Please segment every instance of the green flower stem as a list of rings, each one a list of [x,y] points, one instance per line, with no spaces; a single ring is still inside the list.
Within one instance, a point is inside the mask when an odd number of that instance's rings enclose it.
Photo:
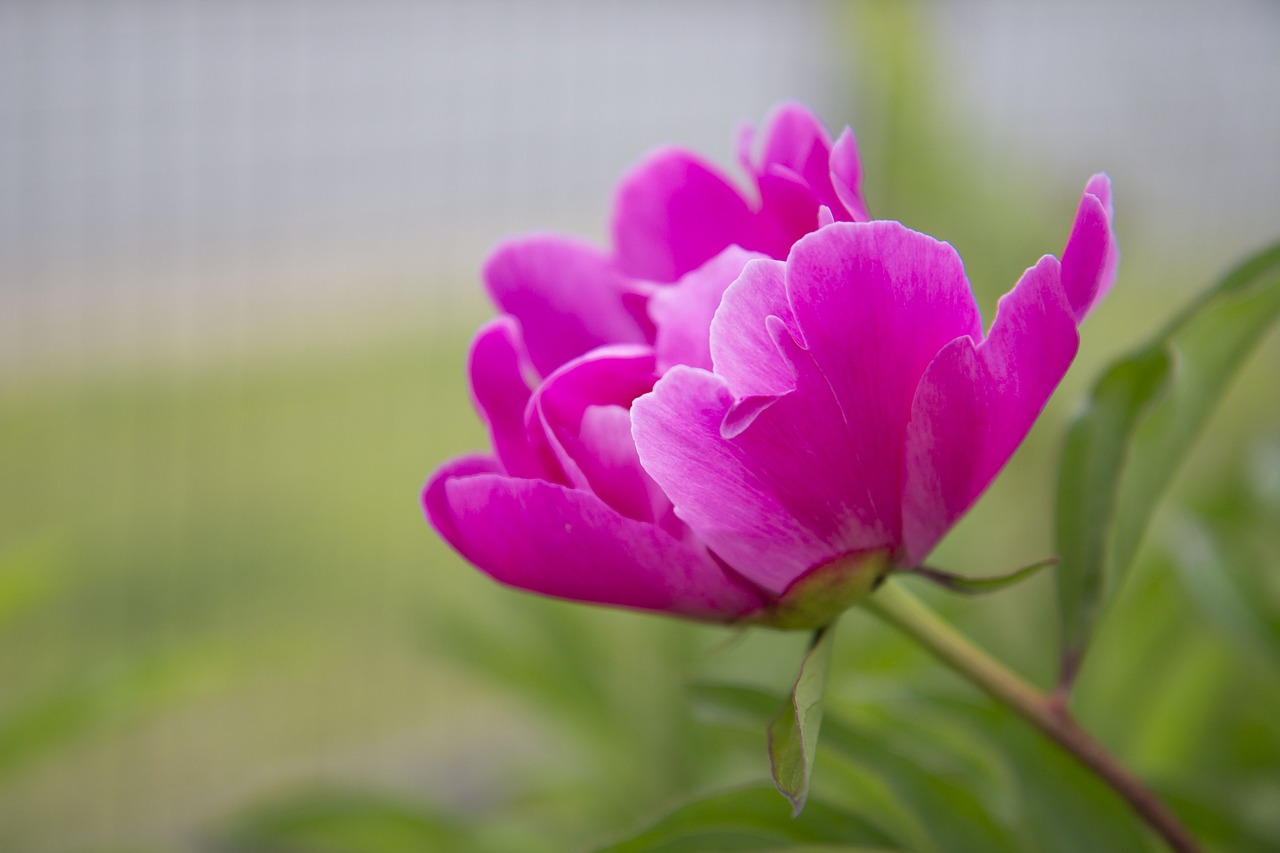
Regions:
[[[896,582],[890,581],[864,601],[864,606],[917,641],[944,663],[1029,721],[1076,758],[1126,800],[1138,815],[1175,851],[1182,853],[1198,853],[1200,846],[1174,813],[1135,775],[1073,719],[1064,701],[1043,693],[979,648]]]

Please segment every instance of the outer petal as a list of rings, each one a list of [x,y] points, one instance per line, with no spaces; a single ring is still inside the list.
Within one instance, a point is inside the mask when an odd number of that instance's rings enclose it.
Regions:
[[[655,345],[659,372],[664,372],[676,363],[711,369],[712,361],[709,339],[712,320],[728,287],[742,272],[748,261],[764,256],[731,246],[705,264],[684,276],[675,286],[657,289],[649,301],[649,312],[657,329]]]
[[[1071,233],[1062,254],[1062,285],[1079,323],[1110,288],[1115,279],[1118,260],[1118,251],[1112,223],[1113,211],[1109,178],[1104,174],[1097,174],[1090,179],[1081,200]]]
[[[424,487],[421,496],[422,507],[429,521],[446,541],[456,550],[461,550],[462,535],[454,521],[444,486],[450,479],[486,474],[501,474],[502,465],[495,459],[487,455],[472,454],[449,460],[435,472]]]
[[[817,371],[834,394],[852,452],[857,455],[864,479],[848,486],[863,495],[887,530],[899,534],[902,450],[914,395],[922,373],[942,348],[956,337],[982,338],[981,320],[959,258],[952,247],[893,222],[865,223],[835,223],[798,242],[787,263],[786,284],[795,323]]]
[[[435,526],[465,558],[503,584],[555,597],[669,613],[708,620],[731,621],[759,609],[763,603],[758,594],[727,574],[705,553],[686,546],[653,525],[626,519],[592,494],[536,480],[513,479],[493,474],[454,476],[442,471],[426,488],[423,501]]]
[[[1048,255],[1025,273],[1013,290],[1001,299],[989,338],[979,345],[971,338],[958,338],[943,350],[925,372],[915,396],[907,439],[903,508],[907,562],[913,565],[921,561],[956,521],[979,497],[1021,442],[1069,366],[1079,345],[1074,312],[1060,281],[1059,263]]]
[[[653,392],[635,401],[632,413],[633,431],[642,464],[672,500],[680,517],[740,573],[777,594],[810,569],[845,554],[884,547],[891,537],[866,503],[859,460],[831,391],[778,320],[769,323],[777,342],[797,364],[797,388],[758,412],[748,427],[726,438],[721,427],[735,402],[722,377],[693,368],[675,367],[658,382]]]
[[[755,243],[753,217],[743,196],[715,168],[693,154],[677,148],[664,148],[653,153],[623,177],[615,197],[612,221],[612,231],[618,266],[628,275],[669,283],[698,267],[731,244],[753,249]]]
[[[480,328],[472,344],[468,359],[468,371],[475,405],[489,429],[495,453],[508,474],[519,477],[555,479],[557,470],[555,462],[545,451],[530,443],[525,427],[525,409],[532,394],[526,376],[532,372],[520,333],[519,324],[508,315],[493,319]]]
[[[613,343],[644,343],[646,338],[642,327],[624,299],[634,289],[603,252],[584,242],[557,235],[534,235],[505,242],[496,249],[485,264],[483,276],[495,304],[520,321],[531,360],[539,372],[546,375],[565,362],[596,347]]]

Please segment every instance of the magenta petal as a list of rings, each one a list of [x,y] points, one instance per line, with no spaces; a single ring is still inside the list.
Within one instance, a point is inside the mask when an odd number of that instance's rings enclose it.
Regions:
[[[666,508],[663,498],[655,508],[652,484],[637,460],[630,434],[628,409],[636,397],[649,391],[657,377],[653,350],[648,347],[631,346],[602,348],[567,364],[551,375],[536,391],[526,416],[537,421],[527,427],[534,440],[557,460],[569,484],[593,491],[622,514],[641,520],[652,520]]]
[[[799,241],[787,263],[786,284],[797,327],[819,374],[834,393],[838,406],[836,417],[846,422],[851,447],[860,456],[869,501],[886,527],[896,534],[899,528],[902,449],[916,387],[927,366],[947,343],[958,337],[982,338],[981,320],[960,260],[953,248],[892,221],[863,223],[835,223]]]
[[[473,454],[453,459],[445,463],[429,479],[421,494],[421,503],[427,518],[445,540],[456,550],[461,550],[462,537],[454,522],[445,490],[445,485],[450,479],[485,474],[501,474],[501,465],[493,458],[487,455]]]
[[[563,439],[573,443],[575,461],[592,491],[607,504],[625,516],[639,521],[658,522],[671,508],[670,503],[640,465],[632,434],[629,409],[618,405],[589,406],[584,410],[576,437]]]
[[[683,364],[710,369],[712,364],[709,337],[712,320],[727,288],[739,275],[748,261],[763,256],[731,246],[705,264],[681,278],[674,286],[656,289],[650,300],[649,311],[657,330],[655,345],[660,373],[676,364]]]
[[[519,324],[510,316],[500,316],[483,325],[473,341],[468,360],[468,370],[473,398],[477,408],[489,429],[496,455],[507,473],[517,477],[552,478],[556,469],[554,461],[530,443],[525,427],[525,411],[531,392],[526,376],[533,371],[520,336]]]
[[[775,400],[732,438],[724,438],[721,427],[735,402],[722,377],[693,368],[675,367],[658,382],[653,392],[638,399],[632,409],[633,432],[642,464],[673,502],[680,518],[741,574],[777,594],[808,570],[850,552],[886,546],[889,536],[865,501],[866,493],[858,488],[863,474],[842,419],[828,388],[778,323],[780,345],[792,347],[787,356],[798,361],[798,389]]]
[[[834,197],[829,164],[831,149],[831,141],[824,127],[807,108],[796,102],[787,102],[777,107],[766,122],[764,147],[760,172],[767,175],[773,166],[781,166],[798,176],[811,190],[815,197],[828,204]]]
[[[1110,288],[1115,278],[1118,261],[1118,250],[1112,225],[1113,213],[1109,178],[1103,173],[1090,178],[1081,200],[1070,236],[1063,251],[1061,272],[1063,288],[1079,323]]]
[[[819,227],[819,213],[822,203],[813,190],[797,174],[782,166],[774,165],[757,178],[761,201],[761,208],[757,215],[757,231],[760,249],[773,258],[785,259],[795,241]]]
[[[956,521],[979,497],[1021,442],[1069,366],[1079,345],[1074,312],[1061,286],[1058,261],[1048,255],[1025,273],[1013,290],[1001,299],[989,338],[979,345],[969,338],[958,338],[943,350],[925,372],[915,396],[907,439],[903,510],[904,537],[909,565],[922,560]]]
[[[624,177],[615,195],[612,228],[616,256],[621,270],[632,276],[670,283],[698,267],[733,243],[750,249],[754,245],[752,215],[744,198],[714,167],[692,154],[676,148],[664,148],[650,155]]]
[[[629,280],[619,272],[604,253],[587,243],[557,235],[535,235],[504,242],[492,253],[485,265],[483,277],[497,306],[520,321],[531,360],[539,372],[546,375],[565,362],[596,347],[614,343],[643,343],[646,339],[642,327],[623,298],[632,291]]]
[[[762,607],[758,594],[728,574],[707,554],[682,544],[654,525],[626,519],[590,493],[543,482],[482,474],[447,478],[437,486],[429,500],[433,522],[465,558],[503,584],[554,597],[663,612],[709,620],[732,621]],[[435,520],[441,512],[447,515],[443,524]]]
[[[767,318],[774,315],[788,325],[792,323],[785,285],[785,263],[761,258],[748,263],[737,280],[729,286],[711,323],[710,336],[710,352],[715,372],[725,379],[734,397],[778,396],[795,388],[795,372],[788,360],[779,353],[767,328]]]
[[[851,130],[847,127],[837,140],[832,150],[830,161],[831,179],[836,196],[849,213],[853,221],[860,222],[869,220],[865,203],[860,194],[861,166],[855,138]]]

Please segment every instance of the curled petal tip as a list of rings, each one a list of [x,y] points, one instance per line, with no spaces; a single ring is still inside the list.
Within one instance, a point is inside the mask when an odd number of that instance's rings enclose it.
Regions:
[[[1113,225],[1112,189],[1109,177],[1104,173],[1098,173],[1089,180],[1082,196],[1071,232],[1062,254],[1062,284],[1078,322],[1082,321],[1109,290],[1116,276],[1119,255]]]

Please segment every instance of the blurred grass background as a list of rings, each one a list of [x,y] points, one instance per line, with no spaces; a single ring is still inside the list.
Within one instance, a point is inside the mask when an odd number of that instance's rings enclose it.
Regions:
[[[146,186],[93,182],[93,155],[59,185],[40,181],[76,143],[47,136],[67,114],[110,123],[112,111],[93,107],[93,63],[68,59],[81,38],[112,60],[112,42],[151,7],[6,4],[5,78],[6,172],[0,368],[0,850],[566,850],[622,837],[689,795],[766,777],[763,736],[710,725],[693,713],[685,685],[706,677],[785,689],[805,638],[726,631],[534,599],[498,588],[446,551],[420,517],[415,492],[436,463],[483,443],[461,372],[469,333],[487,315],[474,274],[486,245],[508,230],[555,225],[599,236],[612,179],[653,144],[680,140],[729,164],[735,119],[759,121],[771,101],[794,95],[859,132],[871,208],[956,244],[990,318],[996,297],[1044,251],[1058,251],[1088,172],[1108,168],[1116,184],[1122,279],[1086,328],[1079,362],[1007,473],[938,551],[936,563],[975,574],[1026,564],[1050,550],[1053,473],[1065,421],[1103,362],[1134,344],[1239,255],[1279,231],[1280,53],[1275,5],[1242,2],[1208,17],[1190,5],[1100,4],[1031,15],[994,1],[960,12],[929,4],[799,4],[790,15],[761,4],[555,6],[527,40],[510,6],[378,6],[382,22],[316,59],[298,40],[335,38],[304,5],[264,13],[247,4],[202,43],[205,59],[235,45],[248,84],[215,93],[244,127],[209,143],[248,153],[204,170],[177,208],[187,225],[148,255],[148,216],[94,231],[91,220],[147,205]],[[1080,683],[1080,717],[1182,808],[1199,831],[1226,849],[1267,849],[1280,830],[1280,344],[1274,333],[1238,380],[1156,524],[1138,572],[1111,611]],[[941,784],[933,807],[962,812],[973,802],[1022,834],[1022,849],[1055,849],[1054,828],[1106,820],[1118,807],[1053,752],[887,630],[855,612],[841,623],[831,714],[874,731],[885,749]],[[290,150],[264,130],[293,90],[272,91],[271,37],[285,35],[312,75],[368,109],[304,107],[303,130],[333,129],[342,158],[308,142],[304,169],[281,164],[295,206],[321,205],[320,226],[286,207],[281,226],[253,205],[270,170],[251,158]],[[983,645],[1042,684],[1054,678],[1052,582],[1045,576],[995,598],[938,603]],[[477,84],[370,58],[406,15],[395,51],[458,41],[448,60],[469,69],[516,50]],[[857,761],[819,756],[817,793],[890,797]],[[299,185],[349,162],[387,160],[373,184],[407,182],[388,208],[356,169],[328,202]],[[224,213],[237,229],[222,238],[201,194],[228,179],[249,187]],[[126,160],[166,141],[125,133],[112,143]],[[185,53],[150,48],[141,72],[160,76]],[[41,85],[79,97],[61,114],[31,94]],[[365,18],[334,3],[325,20],[340,31]],[[400,103],[384,91],[388,75],[428,101]],[[408,131],[385,118],[416,107],[426,111]],[[1035,134],[1075,126],[1069,146]],[[512,120],[496,137],[485,115]],[[419,210],[411,193],[440,195]]]

